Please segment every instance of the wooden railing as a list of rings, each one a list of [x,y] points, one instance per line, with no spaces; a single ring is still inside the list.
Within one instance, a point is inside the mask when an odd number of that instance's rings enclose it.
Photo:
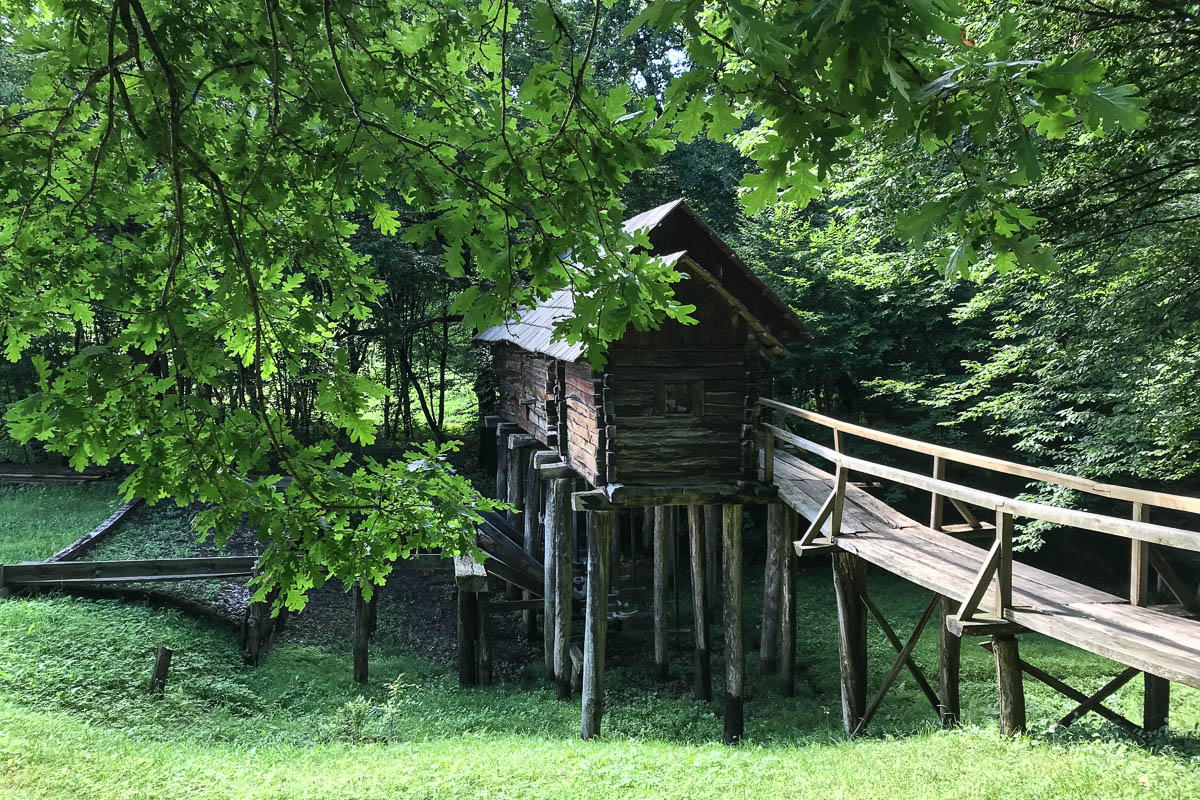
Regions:
[[[1169,494],[1104,483],[917,440],[864,427],[762,397],[758,406],[779,415],[778,424],[759,420],[764,452],[764,478],[773,481],[776,444],[784,443],[832,462],[836,466],[834,488],[799,542],[802,547],[812,545],[826,521],[830,522],[831,536],[839,536],[848,474],[852,471],[927,491],[932,495],[929,527],[939,531],[949,529],[943,523],[943,501],[948,498],[966,521],[966,528],[982,531],[991,529],[975,517],[969,505],[995,511],[994,539],[970,593],[958,614],[965,621],[975,614],[994,578],[997,587],[995,611],[998,618],[1011,603],[1013,519],[1017,517],[1046,521],[1053,524],[1124,537],[1131,540],[1130,603],[1144,606],[1148,598],[1149,571],[1152,564],[1184,606],[1194,606],[1195,599],[1152,545],[1163,545],[1200,552],[1200,533],[1147,522],[1148,508],[1155,507],[1200,514],[1200,498]],[[950,462],[969,465],[997,473],[1053,484],[1100,496],[1133,503],[1129,519],[1016,499],[945,480],[945,467]],[[928,476],[853,457],[844,453],[843,434],[849,434],[933,457],[932,474]],[[833,430],[834,448],[829,448],[793,433],[787,423],[789,416],[815,423]]]

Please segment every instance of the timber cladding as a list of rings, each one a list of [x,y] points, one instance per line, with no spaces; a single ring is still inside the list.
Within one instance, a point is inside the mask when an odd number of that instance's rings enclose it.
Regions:
[[[683,277],[674,287],[676,301],[693,307],[691,325],[669,320],[649,331],[630,330],[608,347],[603,369],[594,369],[579,346],[553,339],[554,324],[574,313],[573,295],[562,289],[539,306],[525,310],[507,324],[480,333],[479,340],[491,342],[500,398],[499,415],[558,452],[567,465],[592,485],[668,486],[734,484],[755,480],[758,466],[752,419],[760,388],[769,384],[769,357],[785,351],[783,343],[808,338],[797,316],[749,270],[681,200],[633,217],[625,229],[649,227],[653,251]]]

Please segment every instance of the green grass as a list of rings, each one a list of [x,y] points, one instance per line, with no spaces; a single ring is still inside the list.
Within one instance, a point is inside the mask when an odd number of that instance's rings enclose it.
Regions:
[[[797,698],[779,698],[772,677],[758,675],[755,643],[760,567],[747,566],[747,740],[741,748],[721,747],[720,703],[698,704],[690,699],[690,653],[686,634],[672,637],[672,681],[660,685],[651,678],[645,630],[629,629],[611,634],[603,738],[578,742],[579,705],[557,701],[535,662],[510,683],[484,689],[460,690],[449,667],[404,651],[385,630],[406,621],[380,613],[381,634],[372,645],[370,684],[353,684],[348,649],[349,619],[327,647],[281,642],[256,669],[243,665],[232,632],[172,610],[125,603],[52,597],[0,601],[0,795],[16,798],[461,798],[790,797],[847,798],[1177,798],[1200,796],[1200,692],[1172,686],[1172,735],[1143,744],[1091,716],[1062,734],[1038,733],[1073,704],[1029,679],[1026,684],[1032,735],[1007,742],[998,735],[993,667],[988,653],[968,642],[963,653],[963,729],[940,732],[911,676],[902,674],[865,739],[848,743],[840,730],[833,600],[827,563],[800,570]],[[1035,635],[1021,637],[1022,656],[1086,691],[1098,688],[1119,669],[1114,664]],[[869,583],[876,601],[904,638],[927,600],[921,591],[899,581],[873,574]],[[156,535],[178,539],[187,517],[155,510],[111,546],[116,553],[147,551]],[[160,699],[144,692],[155,648],[160,642],[175,649],[167,690]],[[871,687],[875,687],[892,662],[893,650],[875,631],[870,639]],[[1139,720],[1141,682],[1134,680],[1110,705]],[[914,655],[930,675],[937,663],[936,634],[929,630]],[[717,653],[715,695],[722,695]]]
[[[0,564],[42,560],[85,535],[120,506],[122,502],[116,492],[116,483],[111,480],[78,485],[36,484],[0,485]]]

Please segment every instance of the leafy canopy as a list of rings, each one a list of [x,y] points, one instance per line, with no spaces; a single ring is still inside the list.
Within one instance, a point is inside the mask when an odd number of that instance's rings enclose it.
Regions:
[[[913,239],[949,227],[956,237],[946,267],[963,270],[989,252],[996,263],[1042,269],[1052,260],[1015,195],[1040,174],[1039,140],[1081,129],[1095,135],[1143,124],[1140,102],[1130,87],[1105,85],[1102,64],[1085,52],[1064,53],[1045,61],[1014,59],[1015,26],[1005,25],[978,45],[968,37],[956,5],[946,0],[748,3],[652,0],[624,32],[637,42],[678,41],[657,57],[673,77],[658,96],[636,95],[621,82],[592,80],[606,4],[569,3],[574,25],[554,1],[272,0],[262,3],[145,0],[0,1],[0,13],[31,70],[21,98],[0,116],[0,285],[5,355],[14,360],[31,351],[38,337],[103,322],[116,332],[64,362],[39,361],[40,391],[9,412],[15,432],[68,454],[75,466],[117,458],[136,466],[125,490],[154,497],[221,501],[205,520],[220,536],[247,513],[272,542],[261,587],[283,585],[292,604],[325,575],[380,582],[389,562],[417,544],[462,548],[475,510],[488,505],[430,449],[393,464],[365,463],[352,470],[330,442],[301,443],[280,412],[270,381],[280,374],[316,382],[319,408],[357,444],[371,443],[381,387],[357,374],[346,351],[325,349],[339,323],[362,319],[382,288],[367,257],[350,246],[357,219],[369,219],[378,233],[440,250],[445,273],[473,279],[452,308],[474,326],[500,321],[517,306],[571,286],[588,312],[562,324],[559,334],[586,343],[593,358],[627,329],[687,315],[671,296],[675,272],[629,247],[618,192],[680,140],[733,138],[757,168],[743,180],[749,210],[779,202],[802,205],[819,195],[867,128],[893,144],[917,138],[930,152],[952,151],[962,177],[948,192],[929,198],[905,228]],[[224,393],[234,370],[249,371],[255,388],[250,403],[233,407]],[[295,478],[286,489],[245,480],[254,471],[277,471]],[[653,40],[638,33],[648,27],[674,34]]]

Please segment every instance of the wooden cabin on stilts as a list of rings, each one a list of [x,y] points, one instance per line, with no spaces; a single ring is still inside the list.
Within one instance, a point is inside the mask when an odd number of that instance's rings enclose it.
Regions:
[[[732,744],[742,737],[744,669],[742,563],[743,503],[771,503],[776,489],[759,478],[759,451],[754,424],[759,394],[769,383],[770,360],[809,335],[794,312],[763,284],[681,199],[628,219],[625,231],[646,230],[654,254],[667,261],[685,277],[674,287],[678,301],[695,306],[693,326],[668,321],[653,331],[631,330],[607,347],[604,366],[597,369],[585,358],[582,347],[554,339],[554,323],[573,314],[573,297],[567,289],[476,337],[489,344],[494,385],[480,404],[494,403],[497,494],[522,510],[523,549],[543,562],[540,602],[525,596],[527,630],[533,636],[535,611],[542,611],[546,676],[554,681],[560,698],[571,697],[573,678],[581,678],[583,739],[599,734],[603,712],[605,644],[622,554],[644,550],[643,529],[651,532],[653,662],[660,678],[668,676],[668,569],[672,556],[690,560],[695,641],[693,682],[696,699],[711,699],[710,634],[717,584],[721,586],[725,668],[724,739]],[[777,572],[782,576],[793,559],[787,544],[789,513],[780,508],[772,512]],[[573,648],[572,611],[577,600],[585,606],[582,648]],[[581,593],[573,581],[578,546],[587,567]],[[674,519],[686,519],[688,542],[675,550]],[[771,582],[773,620],[786,578]],[[772,621],[771,652],[777,648],[778,626]],[[632,513],[642,514],[641,524],[633,525]]]

